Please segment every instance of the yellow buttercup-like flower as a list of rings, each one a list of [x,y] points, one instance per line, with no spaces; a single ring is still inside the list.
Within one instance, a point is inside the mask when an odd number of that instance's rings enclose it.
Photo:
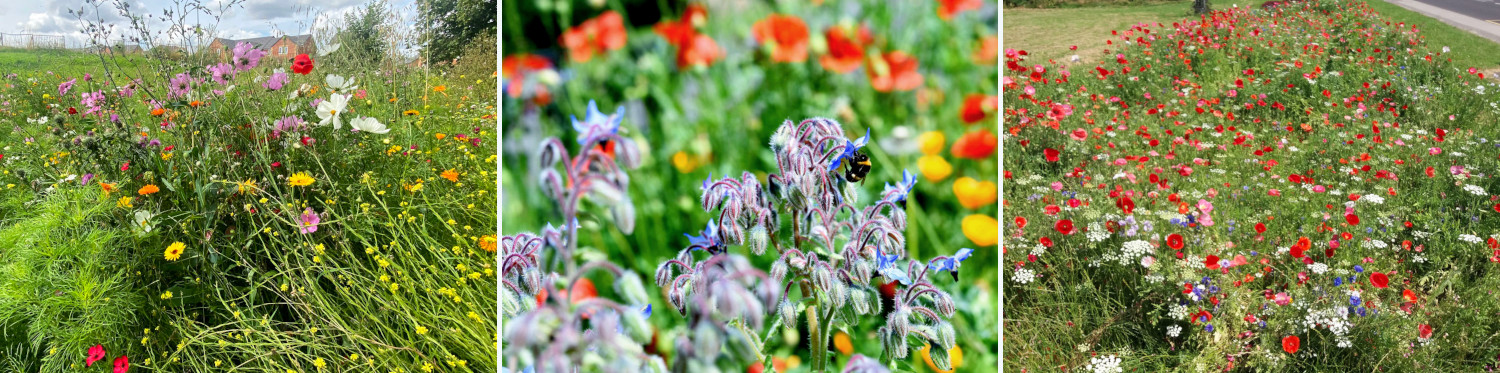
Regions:
[[[938,182],[943,180],[952,173],[952,166],[942,156],[936,155],[927,155],[920,157],[917,161],[917,165],[919,170],[927,180],[934,182]]]
[[[923,134],[917,139],[922,153],[928,155],[935,155],[941,152],[945,146],[945,137],[943,133],[938,131],[930,131]]]
[[[982,182],[972,178],[966,177],[962,177],[955,181],[952,188],[961,205],[969,209],[976,209],[994,203],[997,198],[997,187],[995,183],[988,181]]]
[[[305,186],[313,184],[316,180],[304,172],[298,172],[289,177],[288,181],[291,186]]]
[[[964,218],[961,223],[963,234],[977,246],[990,246],[995,245],[998,241],[998,220],[988,215],[974,214]]]

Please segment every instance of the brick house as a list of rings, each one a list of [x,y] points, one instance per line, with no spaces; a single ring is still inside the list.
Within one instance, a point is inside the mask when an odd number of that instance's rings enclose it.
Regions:
[[[226,61],[233,56],[233,48],[241,42],[248,42],[257,48],[267,52],[265,58],[276,60],[288,60],[300,54],[315,54],[315,44],[311,34],[290,36],[273,36],[236,40],[232,39],[216,38],[209,44],[209,50],[218,52],[221,59]]]

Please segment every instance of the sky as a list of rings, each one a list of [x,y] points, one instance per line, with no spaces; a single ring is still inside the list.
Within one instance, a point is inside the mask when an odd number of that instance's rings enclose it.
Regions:
[[[81,9],[93,19],[95,15],[122,31],[129,29],[117,8],[116,3],[127,4],[132,14],[154,14],[153,29],[164,30],[167,24],[159,19],[166,9],[181,9],[177,2],[199,2],[216,13],[222,9],[222,19],[216,22],[209,16],[188,21],[206,27],[216,27],[215,36],[236,39],[264,36],[308,34],[317,25],[323,25],[325,19],[341,19],[342,15],[364,5],[368,0],[95,0],[98,11],[85,0],[39,0],[35,1],[0,1],[0,33],[12,34],[21,33],[67,36],[70,47],[84,46],[88,39],[76,15],[69,14],[70,9],[77,10]],[[403,17],[409,23],[415,16],[415,0],[387,0],[393,8],[404,12]],[[180,44],[180,40],[172,40],[167,43]]]

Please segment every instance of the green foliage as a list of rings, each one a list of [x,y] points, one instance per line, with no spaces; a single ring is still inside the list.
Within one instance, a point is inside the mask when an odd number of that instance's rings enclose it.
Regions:
[[[450,60],[463,54],[465,46],[470,44],[473,39],[486,35],[493,36],[497,30],[495,17],[498,13],[495,0],[433,0],[421,2],[418,24],[422,31],[426,57],[433,62]]]
[[[385,57],[388,47],[385,38],[391,31],[384,26],[390,13],[385,0],[369,1],[362,7],[346,14],[342,30],[337,33],[337,37],[343,48],[348,50],[347,53],[373,57]]]

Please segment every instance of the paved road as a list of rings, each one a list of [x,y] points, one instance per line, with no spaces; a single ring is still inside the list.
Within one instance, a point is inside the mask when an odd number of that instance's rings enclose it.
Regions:
[[[1384,0],[1386,1],[1425,15],[1500,43],[1500,0]]]

